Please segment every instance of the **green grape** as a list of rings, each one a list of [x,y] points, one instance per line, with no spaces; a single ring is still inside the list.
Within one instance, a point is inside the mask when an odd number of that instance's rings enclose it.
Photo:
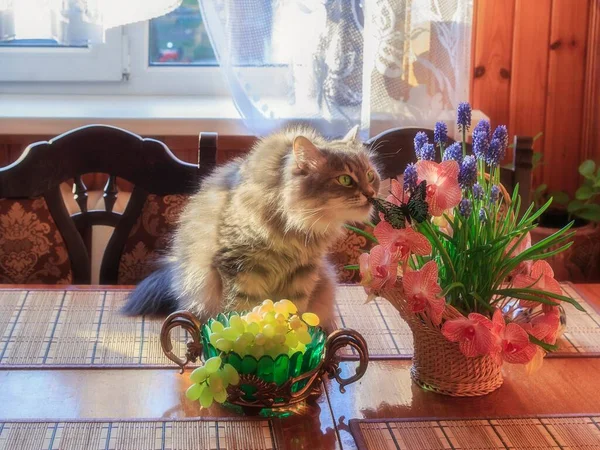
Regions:
[[[297,337],[299,342],[306,345],[310,343],[312,340],[312,338],[307,330],[298,330],[297,333]]]
[[[279,324],[285,324],[287,323],[288,315],[287,313],[284,314],[280,313],[276,313],[275,318],[276,322]]]
[[[213,394],[214,396],[214,400],[219,403],[221,404],[225,402],[227,399],[228,394],[226,390],[225,389],[221,391]]]
[[[271,324],[267,324],[263,329],[263,334],[268,338],[270,338],[274,336],[275,334],[275,327]]]
[[[202,407],[207,408],[211,406],[213,402],[213,392],[208,388],[204,388],[199,398],[200,403]]]
[[[306,346],[304,344],[299,342],[297,346],[295,347],[295,351],[303,353],[305,353],[306,350]]]
[[[273,341],[269,339],[269,340],[266,341],[264,345],[265,352],[268,352],[273,349],[276,345]]]
[[[239,383],[240,379],[239,374],[235,368],[230,364],[225,364],[222,370],[223,376],[231,385],[236,385]]]
[[[251,345],[254,342],[255,336],[253,333],[249,332],[246,332],[239,337],[243,338],[247,343],[247,345]]]
[[[233,351],[237,353],[237,354],[241,356],[245,356],[248,347],[248,343],[242,336],[238,338],[237,338],[235,342],[233,344]]]
[[[223,338],[223,335],[219,332],[215,332],[209,335],[209,341],[211,345],[216,346],[216,343],[218,340]]]
[[[219,356],[215,356],[215,357],[210,358],[205,362],[204,366],[208,374],[211,374],[217,372],[221,366],[222,362],[221,358]]]
[[[209,377],[208,384],[209,382],[209,387],[210,389],[213,393],[218,392],[224,389],[224,385],[223,381],[219,372],[213,372]]]
[[[285,340],[285,344],[289,346],[291,348],[295,348],[298,344],[298,338],[295,331],[291,331],[286,334]]]
[[[247,328],[246,328],[248,332],[255,336],[256,335],[260,332],[260,327],[258,323],[256,322],[249,322]]]
[[[255,345],[250,349],[250,353],[254,358],[259,359],[265,354],[265,350],[263,346],[259,345]]]
[[[233,342],[229,340],[225,339],[222,338],[217,341],[215,347],[219,350],[220,350],[224,352],[229,352],[232,350],[233,346]]]
[[[308,312],[303,314],[302,315],[302,319],[304,322],[310,326],[318,326],[320,322],[319,318],[317,315],[313,313]]]
[[[303,330],[307,330],[307,325],[297,316],[295,315],[290,318],[289,322],[290,328],[297,331],[303,329]]]
[[[273,324],[276,322],[275,315],[274,311],[270,311],[266,313],[265,313],[263,317],[263,322],[267,324]]]
[[[223,330],[222,334],[223,338],[228,339],[226,340],[234,341],[240,333],[238,331],[231,327],[227,327]]]
[[[206,385],[204,384],[193,384],[187,389],[185,394],[187,399],[194,401],[195,401],[199,399]]]
[[[224,327],[224,326],[221,322],[217,321],[213,321],[210,328],[213,333],[219,333],[223,331]]]
[[[194,383],[201,383],[205,381],[208,376],[208,374],[205,367],[202,366],[197,368],[191,373],[190,378]]]
[[[276,334],[272,339],[274,343],[278,344],[282,344],[285,343],[286,335],[284,334]]]
[[[275,326],[275,334],[280,335],[285,335],[289,330],[288,326],[286,325],[279,324]]]
[[[262,333],[258,333],[255,337],[254,343],[258,346],[263,346],[266,342],[267,340],[266,336]]]
[[[245,327],[244,323],[241,318],[237,315],[232,315],[229,320],[230,327],[240,334],[244,333],[245,329]]]

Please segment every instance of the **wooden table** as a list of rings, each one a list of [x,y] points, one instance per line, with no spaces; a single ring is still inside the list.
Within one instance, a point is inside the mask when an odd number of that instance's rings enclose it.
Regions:
[[[348,387],[345,394],[340,393],[336,383],[326,381],[325,394],[314,404],[303,405],[295,416],[281,419],[286,449],[311,449],[356,448],[347,422],[354,418],[428,418],[491,417],[560,414],[600,414],[600,358],[555,358],[546,360],[541,370],[534,377],[528,377],[520,366],[507,369],[505,385],[499,390],[481,398],[450,398],[423,391],[411,383],[409,375],[410,362],[399,360],[371,360],[366,376],[357,383]],[[45,419],[126,418],[228,417],[233,411],[220,406],[214,406],[207,410],[200,409],[197,403],[186,400],[183,394],[189,385],[189,378],[172,369],[29,369],[25,370],[0,370],[0,419]],[[588,302],[600,311],[600,285],[575,285],[578,292],[586,297]],[[348,371],[355,362],[343,362],[343,371]],[[73,286],[72,290],[93,289]]]

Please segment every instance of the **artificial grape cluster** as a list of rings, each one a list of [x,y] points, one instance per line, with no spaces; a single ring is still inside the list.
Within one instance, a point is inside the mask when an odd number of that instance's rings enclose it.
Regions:
[[[308,326],[319,326],[319,317],[313,313],[303,313],[300,318],[297,314],[297,307],[289,300],[285,299],[275,302],[271,300],[266,300],[251,311],[241,316],[233,314],[229,317],[229,326],[225,327],[220,321],[213,321],[211,325],[210,343],[217,349],[225,353],[233,351],[242,357],[250,355],[258,359],[264,355],[268,355],[274,358],[282,354],[291,355],[296,352],[304,352],[307,344],[311,342],[312,338],[308,330]]]
[[[199,400],[201,406],[207,408],[211,406],[213,402],[224,403],[227,398],[227,387],[230,385],[237,385],[239,382],[239,375],[236,369],[230,364],[223,364],[223,360],[220,356],[216,356],[207,360],[204,365],[195,369],[192,373],[190,377],[193,383],[186,391],[186,398],[194,401]]]

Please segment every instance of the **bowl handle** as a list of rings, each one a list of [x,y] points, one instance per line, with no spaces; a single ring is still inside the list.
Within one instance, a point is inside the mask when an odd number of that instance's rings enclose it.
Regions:
[[[168,316],[163,323],[160,336],[161,344],[163,351],[167,357],[181,368],[180,374],[184,372],[184,367],[190,362],[194,362],[202,355],[202,344],[200,340],[200,335],[201,323],[193,314],[188,311],[176,311]],[[171,330],[178,326],[183,328],[191,335],[192,339],[187,342],[187,351],[185,355],[185,360],[173,353],[173,346],[171,338]]]
[[[324,370],[328,373],[330,378],[335,378],[339,384],[340,392],[345,393],[345,386],[355,382],[361,378],[366,371],[369,360],[367,343],[361,334],[355,330],[343,328],[335,331],[330,334],[327,339],[324,362]],[[339,359],[336,355],[337,351],[345,346],[349,346],[353,348],[358,352],[359,358],[359,364],[354,375],[347,378],[340,377]]]

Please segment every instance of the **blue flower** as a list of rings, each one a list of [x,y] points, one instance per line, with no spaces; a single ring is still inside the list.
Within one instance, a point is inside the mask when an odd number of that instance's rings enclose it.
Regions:
[[[445,145],[447,141],[447,127],[445,123],[440,121],[439,121],[435,123],[434,134],[434,142],[439,145]]]
[[[471,124],[471,105],[467,102],[459,103],[457,110],[457,124],[460,131],[465,131],[469,129]]]
[[[493,202],[497,202],[499,198],[500,193],[500,189],[499,186],[495,185],[493,185],[490,192],[490,201]]]
[[[479,212],[479,220],[484,223],[487,222],[487,215],[485,209],[482,207]]]
[[[433,161],[435,158],[435,148],[433,144],[432,144],[427,143],[422,146],[421,151],[419,157],[419,159]]]
[[[487,163],[491,166],[496,166],[501,162],[504,157],[505,153],[505,148],[502,144],[500,140],[493,138],[489,146],[485,159]]]
[[[489,144],[489,134],[482,130],[474,131],[473,136],[473,152],[477,158],[481,160],[485,159],[488,152]]]
[[[459,211],[462,216],[466,217],[470,215],[472,211],[472,204],[471,200],[467,198],[463,198],[460,202],[458,206]]]
[[[484,196],[484,190],[482,186],[479,183],[475,183],[473,186],[472,191],[473,189],[473,197],[478,200],[482,200]]]
[[[414,140],[414,147],[416,155],[416,156],[420,158],[421,150],[424,144],[428,143],[428,138],[426,133],[422,131],[416,133]]]
[[[408,164],[404,172],[403,179],[403,186],[404,190],[412,193],[416,189],[418,178],[417,170],[415,164]]]
[[[504,125],[500,125],[495,129],[493,134],[492,136],[492,140],[494,139],[498,139],[501,143],[504,148],[504,151],[508,146],[508,134],[507,127]]]
[[[463,160],[460,169],[458,177],[458,181],[462,189],[466,189],[474,185],[477,179],[477,161],[473,155],[467,155]]]
[[[491,131],[491,127],[489,121],[485,120],[480,120],[473,130],[473,135],[477,132],[485,132],[489,140],[489,136]]]
[[[461,143],[456,142],[445,149],[442,160],[445,161],[452,160],[456,161],[460,164],[462,161],[463,157]]]

